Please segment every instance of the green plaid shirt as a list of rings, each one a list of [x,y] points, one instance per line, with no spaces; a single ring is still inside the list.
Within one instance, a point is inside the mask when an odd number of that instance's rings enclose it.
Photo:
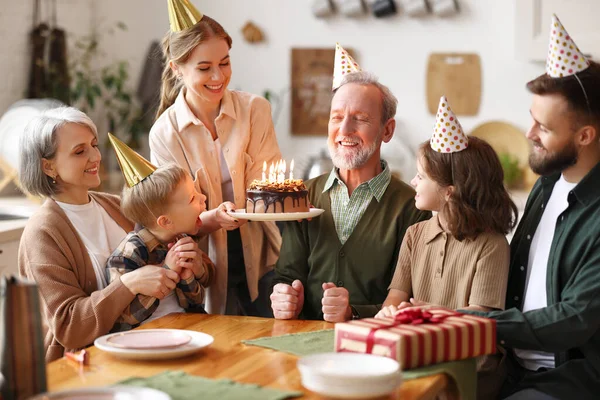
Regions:
[[[348,195],[348,188],[339,176],[337,168],[333,168],[325,184],[323,192],[329,191],[332,213],[335,226],[340,241],[343,245],[351,234],[363,215],[370,203],[373,197],[380,202],[383,195],[391,180],[391,173],[386,162],[382,160],[381,164],[383,171],[378,175],[368,181],[361,184],[354,190],[351,196]]]

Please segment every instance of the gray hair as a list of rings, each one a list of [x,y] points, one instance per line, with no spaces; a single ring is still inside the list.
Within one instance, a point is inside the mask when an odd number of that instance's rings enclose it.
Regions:
[[[61,192],[57,184],[52,183],[52,179],[44,173],[42,166],[42,159],[53,159],[56,155],[58,142],[57,133],[61,128],[70,123],[78,124],[89,128],[97,138],[98,134],[96,126],[86,114],[72,107],[62,107],[47,110],[34,118],[27,124],[20,138],[19,146],[20,150],[19,179],[23,188],[32,195],[50,197]]]
[[[377,76],[369,72],[363,71],[356,72],[345,75],[342,79],[340,85],[336,91],[345,84],[353,83],[365,86],[372,85],[378,88],[381,94],[382,100],[382,124],[384,124],[390,119],[395,117],[397,108],[397,98],[392,93],[388,87],[379,82]]]

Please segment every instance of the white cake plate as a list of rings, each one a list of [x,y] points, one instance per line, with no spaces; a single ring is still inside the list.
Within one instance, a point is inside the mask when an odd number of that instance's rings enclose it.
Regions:
[[[228,212],[229,215],[235,218],[256,221],[289,221],[306,219],[315,217],[320,215],[326,210],[317,208],[310,208],[308,212],[277,213],[246,213],[245,209],[242,209]]]

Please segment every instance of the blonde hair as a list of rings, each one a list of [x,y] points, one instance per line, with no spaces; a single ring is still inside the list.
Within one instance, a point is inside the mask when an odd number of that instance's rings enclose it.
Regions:
[[[158,168],[149,176],[131,188],[127,187],[123,190],[121,198],[121,207],[123,214],[131,220],[145,227],[154,227],[159,216],[165,214],[170,204],[170,197],[176,189],[179,184],[189,175],[184,169],[177,165],[173,164],[169,164]]]
[[[177,64],[182,64],[186,62],[195,48],[199,45],[211,38],[223,38],[231,49],[232,41],[230,36],[218,22],[208,16],[204,15],[202,19],[192,27],[180,32],[168,32],[163,39],[162,44],[165,63],[162,75],[162,84],[161,89],[160,104],[157,111],[156,119],[169,107],[173,104],[183,84],[177,77],[168,64],[172,61]]]

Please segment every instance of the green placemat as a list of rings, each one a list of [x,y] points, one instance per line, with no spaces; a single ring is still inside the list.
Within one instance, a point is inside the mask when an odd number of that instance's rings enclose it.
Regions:
[[[403,371],[403,379],[408,380],[436,374],[441,373],[445,373],[452,377],[456,383],[460,399],[465,400],[476,400],[477,383],[476,358],[471,358],[463,360],[437,364],[415,369]]]
[[[243,344],[264,347],[288,353],[299,356],[304,356],[319,353],[334,351],[334,328],[327,330],[320,330],[311,332],[288,334],[280,336],[258,338],[260,339],[246,340],[242,341]]]
[[[190,375],[182,371],[165,371],[165,372],[145,378],[132,378],[119,382],[118,385],[127,385],[157,389],[166,393],[171,396],[172,400],[195,400],[200,398],[204,400],[237,400],[241,399],[250,400],[281,400],[301,396],[302,392],[288,391],[261,387],[257,385],[238,383],[228,379],[222,379],[216,380]]]
[[[296,355],[301,356],[334,351],[334,329],[329,329],[303,333],[298,333],[272,337],[267,337],[251,340],[242,341],[243,344],[268,348]],[[472,400],[476,398],[476,386],[477,382],[476,367],[476,358],[432,365],[417,369],[403,371],[403,379],[408,380],[439,373],[446,373],[455,380],[461,399],[468,400]]]

